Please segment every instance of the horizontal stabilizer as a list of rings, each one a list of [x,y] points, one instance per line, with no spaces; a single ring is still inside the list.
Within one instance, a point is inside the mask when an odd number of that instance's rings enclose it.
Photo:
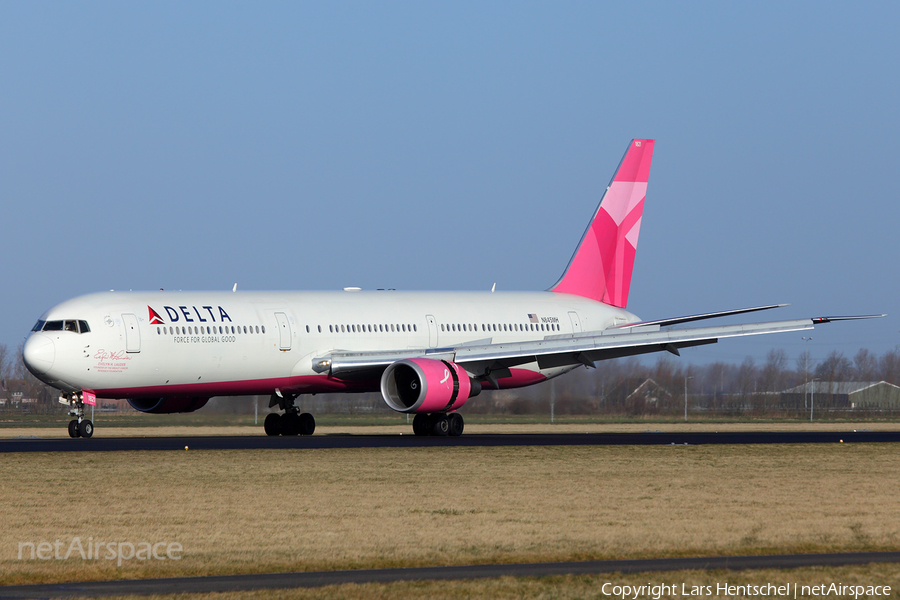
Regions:
[[[643,327],[662,327],[675,325],[690,322],[748,313],[784,307],[790,304],[775,304],[764,306],[738,309],[671,318],[627,324],[611,328],[614,329],[619,329]]]

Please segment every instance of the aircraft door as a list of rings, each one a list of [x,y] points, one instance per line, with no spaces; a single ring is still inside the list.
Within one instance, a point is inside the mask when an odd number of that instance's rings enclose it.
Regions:
[[[433,348],[437,347],[438,343],[438,332],[434,315],[426,315],[427,325],[428,323],[429,339],[429,348]]]
[[[572,329],[573,333],[580,333],[582,330],[580,319],[578,314],[574,311],[570,311],[568,314],[572,325]]]
[[[291,348],[291,328],[286,314],[282,312],[276,312],[275,316],[278,324],[280,336],[280,350],[285,351],[289,351]]]
[[[128,313],[122,314],[123,322],[125,327],[126,347],[126,353],[139,353],[141,348],[141,343],[140,330],[138,324],[138,320],[135,314]]]

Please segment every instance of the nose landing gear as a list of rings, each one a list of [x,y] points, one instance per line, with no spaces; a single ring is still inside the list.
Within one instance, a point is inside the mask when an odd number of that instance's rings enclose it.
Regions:
[[[68,432],[71,438],[76,438],[81,437],[88,438],[92,437],[94,429],[91,421],[85,418],[83,396],[77,393],[73,393],[69,395],[60,397],[60,403],[71,405],[68,415],[76,417],[68,423]]]

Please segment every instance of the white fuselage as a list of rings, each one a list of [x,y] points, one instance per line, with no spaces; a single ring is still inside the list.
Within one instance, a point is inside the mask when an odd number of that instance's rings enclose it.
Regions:
[[[205,396],[343,391],[377,391],[378,380],[349,381],[333,378],[314,369],[316,359],[334,352],[378,352],[451,347],[476,343],[510,343],[573,335],[638,321],[637,317],[624,310],[574,295],[545,292],[410,292],[382,291],[300,292],[105,292],[78,297],[51,308],[40,319],[47,324],[30,334],[24,349],[28,366],[40,379],[66,392],[91,391],[102,397]],[[565,372],[573,367],[541,370],[535,362],[516,370],[520,374],[501,382],[503,388],[525,385]]]

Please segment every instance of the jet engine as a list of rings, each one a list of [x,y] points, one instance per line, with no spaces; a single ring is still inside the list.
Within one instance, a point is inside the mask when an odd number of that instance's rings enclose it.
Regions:
[[[389,407],[396,411],[406,413],[428,413],[447,412],[457,410],[471,397],[478,395],[481,391],[481,384],[470,377],[462,367],[452,362],[423,358],[401,360],[390,365],[383,373],[380,384],[382,395]]]
[[[165,397],[161,398],[150,398],[128,399],[128,403],[136,410],[147,413],[160,414],[192,412],[201,408],[208,402],[209,398],[203,397]]]

